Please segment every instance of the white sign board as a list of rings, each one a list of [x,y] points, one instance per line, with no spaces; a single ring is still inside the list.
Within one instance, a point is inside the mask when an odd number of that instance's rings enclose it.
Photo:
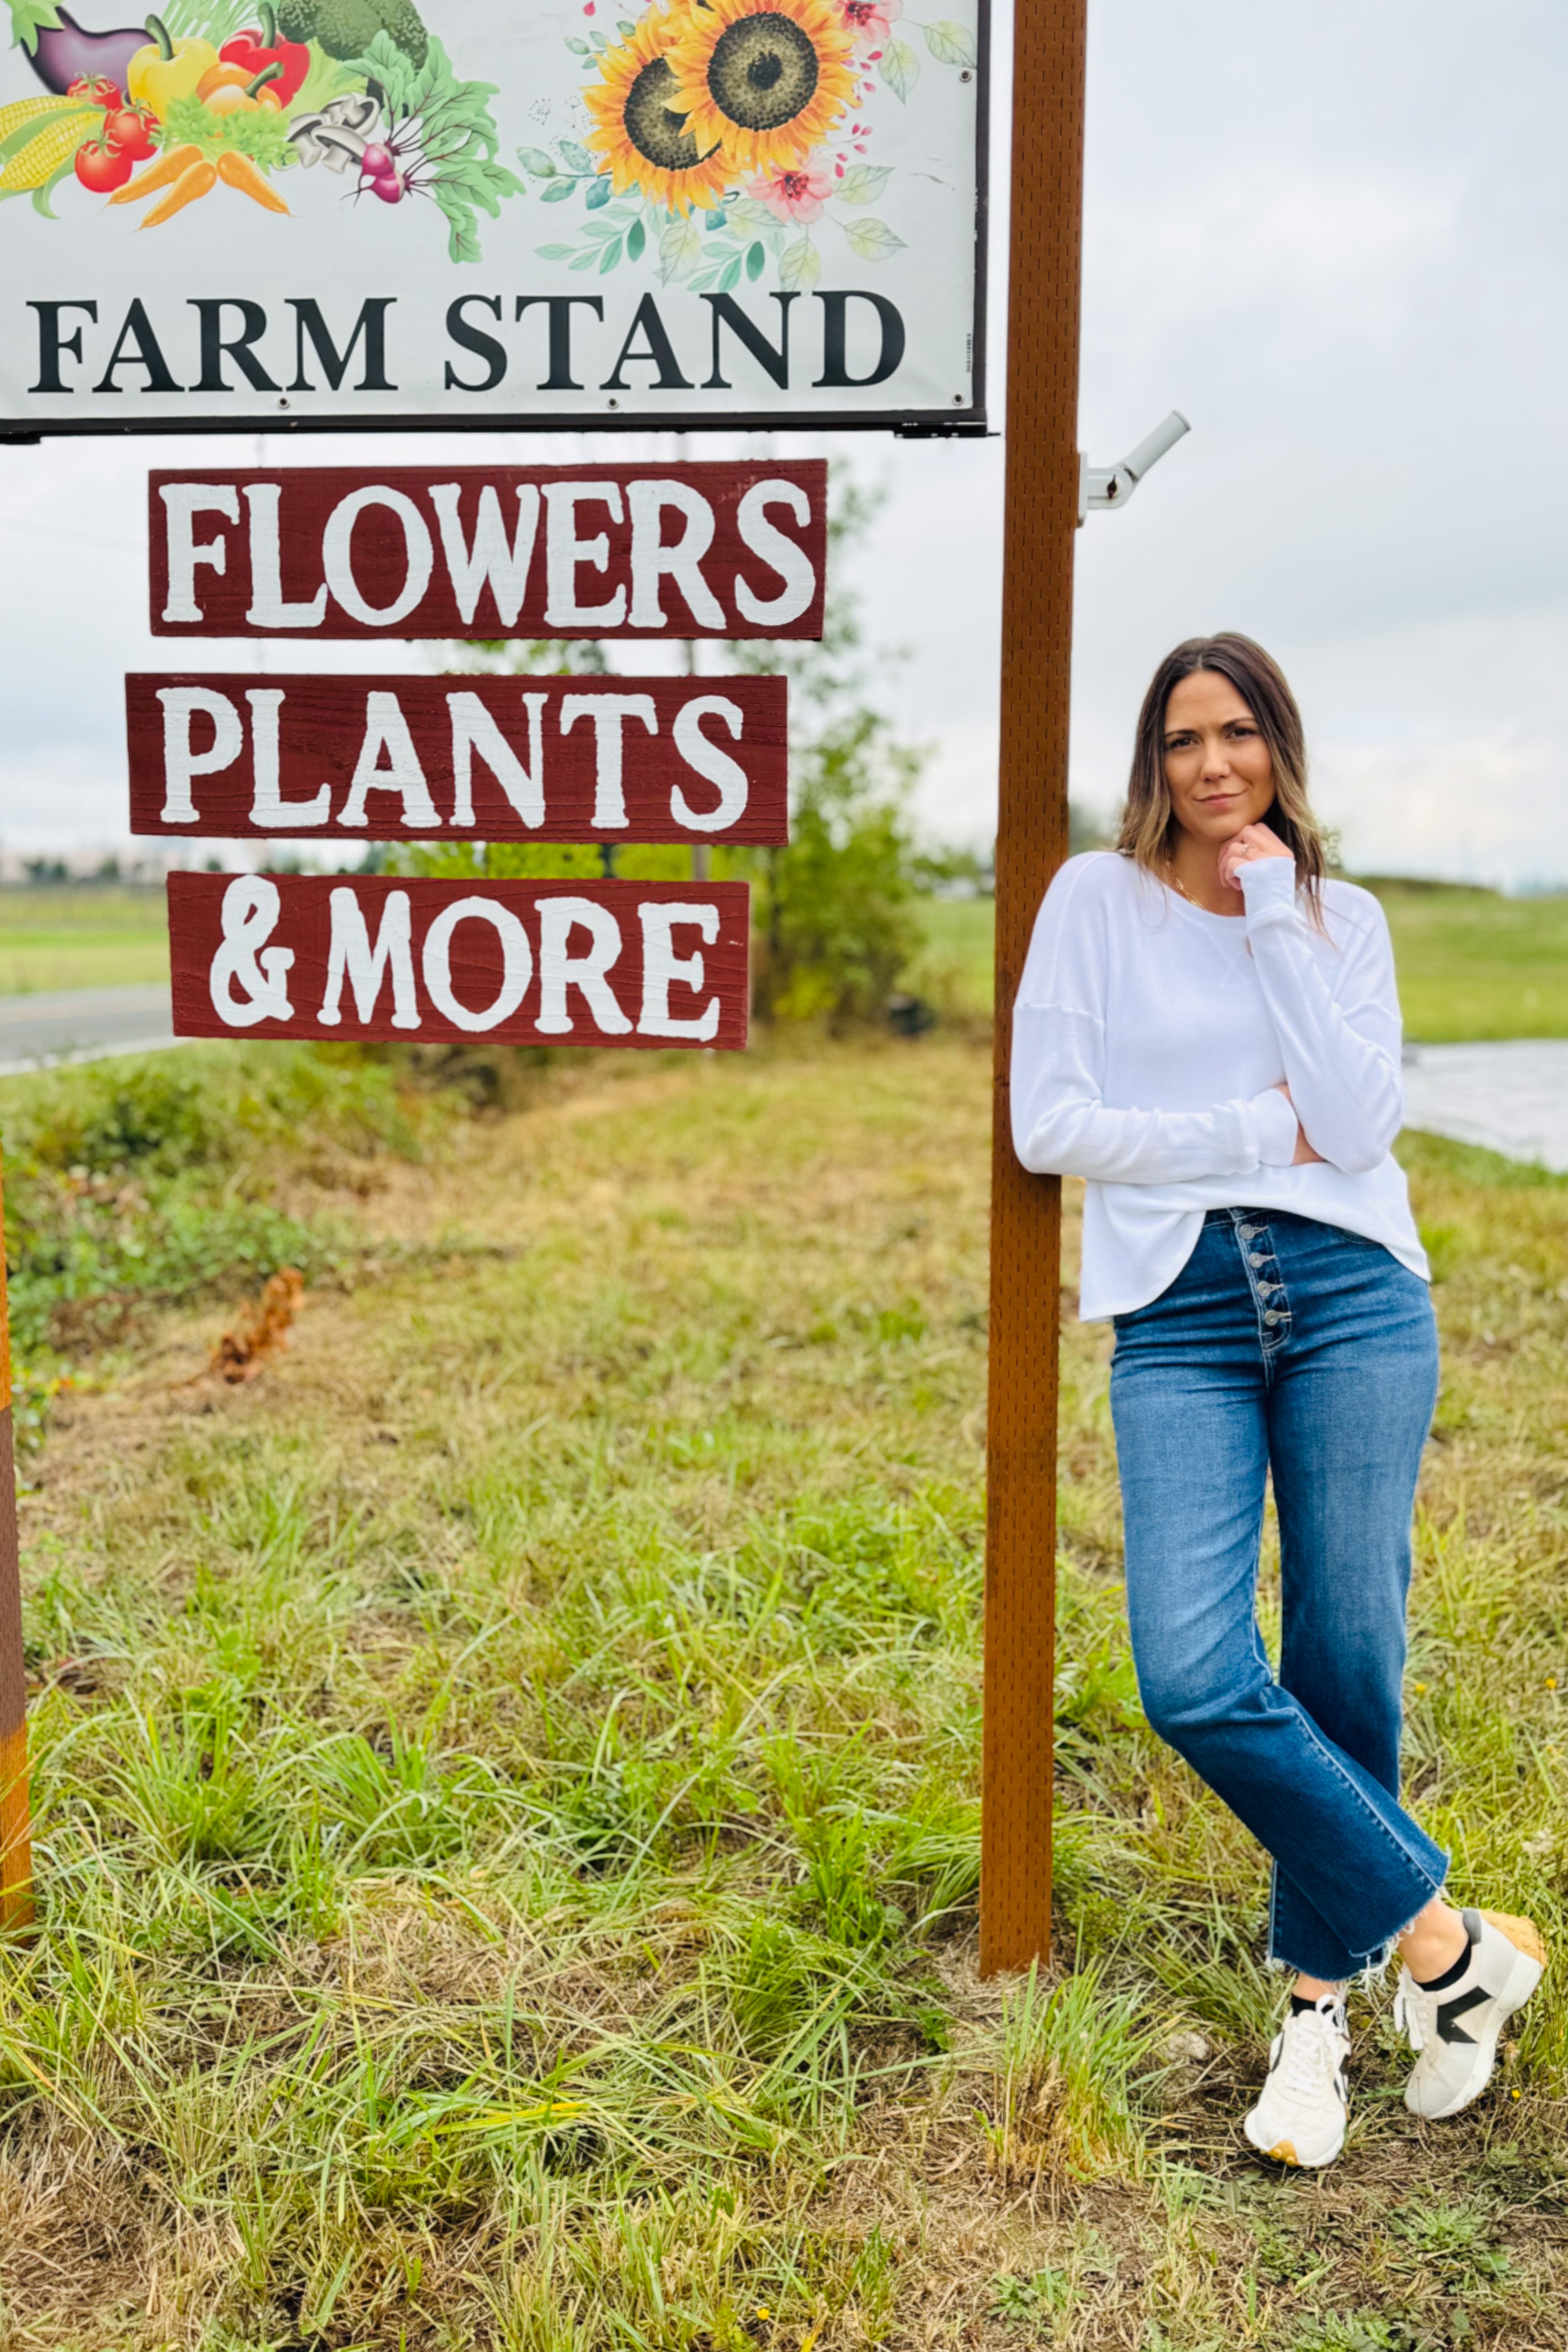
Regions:
[[[15,41],[0,60],[0,437],[65,432],[393,426],[902,425],[973,429],[984,423],[982,237],[986,0],[928,0],[918,19],[900,0],[174,0],[144,28],[116,0],[5,0]]]

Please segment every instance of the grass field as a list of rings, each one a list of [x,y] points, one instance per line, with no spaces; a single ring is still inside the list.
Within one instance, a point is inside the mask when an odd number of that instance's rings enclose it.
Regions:
[[[228,1097],[252,1126],[211,1182],[333,1235],[292,1352],[245,1388],[204,1373],[237,1291],[122,1317],[60,1402],[23,1503],[45,1935],[0,1976],[0,2340],[6,2351],[795,2352],[1061,2345],[1076,2352],[1417,2352],[1568,2346],[1568,1995],[1549,1977],[1493,2095],[1458,2125],[1423,2130],[1405,2115],[1385,2001],[1356,1997],[1355,2126],[1344,2160],[1321,2180],[1265,2168],[1239,2140],[1278,1996],[1257,1965],[1265,1884],[1257,1850],[1142,1723],[1121,1619],[1104,1333],[1069,1328],[1064,1375],[1057,1953],[1037,1985],[980,1982],[975,1969],[988,1066],[983,1048],[943,1040],[541,1074],[531,1108],[393,1133],[367,1094],[361,1137],[322,1145],[309,1105],[267,1110],[245,1060]],[[1561,1941],[1568,1824],[1568,1185],[1417,1138],[1406,1142],[1445,1328],[1446,1383],[1422,1490],[1410,1694],[1410,1791],[1469,1899],[1531,1910]],[[110,1069],[5,1088],[6,1129],[143,1242],[158,1164],[147,1100]],[[87,1301],[65,1241],[33,1327],[68,1350]]]
[[[1568,1035],[1568,897],[1510,900],[1489,890],[1381,881],[1375,886],[1390,920],[1407,1036],[1429,1042]],[[931,901],[923,911],[929,942],[917,981],[939,1004],[949,1003],[973,1014],[988,1013],[992,999],[993,906],[989,900]]]
[[[0,996],[166,982],[169,969],[164,895],[162,888],[60,886],[44,888],[0,887]]]

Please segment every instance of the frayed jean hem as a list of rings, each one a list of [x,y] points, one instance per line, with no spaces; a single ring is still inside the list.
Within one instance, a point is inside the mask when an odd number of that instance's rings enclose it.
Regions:
[[[1396,1952],[1398,1943],[1434,1900],[1441,1896],[1446,1889],[1448,1857],[1445,1857],[1444,1877],[1435,1884],[1420,1908],[1365,1956],[1362,1956],[1350,1979],[1336,1981],[1355,1981],[1370,1994]],[[1271,1949],[1265,1958],[1265,1972],[1280,1975],[1316,1977],[1317,1972],[1301,1967]]]

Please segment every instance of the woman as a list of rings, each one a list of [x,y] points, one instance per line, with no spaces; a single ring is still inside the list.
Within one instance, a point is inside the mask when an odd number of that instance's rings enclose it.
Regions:
[[[1140,1689],[1149,1718],[1273,1856],[1268,1958],[1296,1979],[1263,2089],[1244,2126],[1255,2147],[1290,2165],[1322,2166],[1338,2155],[1346,2132],[1346,1980],[1401,1953],[1397,2013],[1417,2054],[1405,2104],[1426,2119],[1456,2115],[1486,2087],[1502,2026],[1539,1982],[1546,1956],[1531,1922],[1447,1905],[1445,1855],[1398,1802],[1401,1696],[1413,1492],[1437,1390],[1436,1342],[1425,1259],[1392,1146],[1402,1119],[1400,1021],[1387,925],[1372,895],[1326,876],[1323,840],[1308,802],[1302,721],[1272,658],[1245,636],[1227,635],[1184,643],[1163,663],[1144,699],[1119,850],[1069,859],[1042,906],[1015,1010],[1012,1079],[1013,1137],[1026,1168],[1086,1178],[1081,1315],[1115,1325],[1111,1395],[1123,1502],[1129,1612]],[[1272,1475],[1280,1536],[1284,1634],[1278,1681],[1269,1671],[1254,1605],[1267,1477]]]

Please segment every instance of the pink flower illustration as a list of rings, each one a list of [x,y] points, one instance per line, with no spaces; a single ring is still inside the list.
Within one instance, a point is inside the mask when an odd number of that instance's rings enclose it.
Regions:
[[[747,194],[767,205],[780,220],[787,222],[810,223],[821,215],[825,199],[834,192],[833,173],[815,158],[803,166],[778,170],[752,182]]]
[[[845,28],[857,36],[863,53],[868,44],[884,44],[890,36],[892,23],[902,14],[902,0],[837,0]]]

